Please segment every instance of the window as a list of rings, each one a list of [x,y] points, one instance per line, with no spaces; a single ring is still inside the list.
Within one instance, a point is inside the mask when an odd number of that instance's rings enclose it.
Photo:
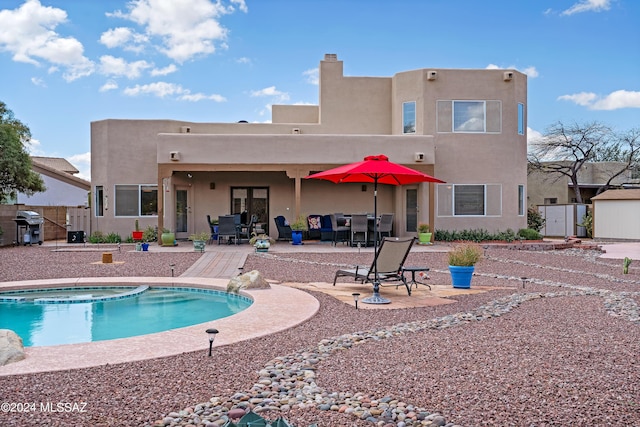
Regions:
[[[518,134],[520,135],[524,135],[525,127],[524,106],[524,104],[520,103],[518,103]]]
[[[103,186],[96,186],[95,189],[95,215],[96,217],[100,217],[104,215],[104,190]]]
[[[115,216],[153,216],[157,215],[157,185],[115,185]]]
[[[416,133],[416,102],[403,102],[403,133],[407,134],[408,133]]]
[[[437,215],[442,217],[449,216],[501,216],[502,212],[501,184],[439,184],[437,187]]]
[[[485,132],[485,103],[482,101],[454,101],[453,108],[453,132]]]
[[[557,198],[545,198],[544,200],[544,204],[546,205],[553,204],[557,204]]]
[[[140,187],[141,209],[140,215],[145,216],[157,216],[157,200],[158,196],[157,191],[157,185],[144,185]]]
[[[442,133],[456,132],[463,133],[501,133],[502,125],[501,101],[497,100],[477,101],[455,100],[439,100],[437,103],[437,132]]]
[[[484,185],[456,185],[454,188],[454,216],[471,215],[485,215]]]
[[[525,193],[524,189],[525,189],[524,185],[518,185],[518,215],[520,216],[524,216],[525,214]]]

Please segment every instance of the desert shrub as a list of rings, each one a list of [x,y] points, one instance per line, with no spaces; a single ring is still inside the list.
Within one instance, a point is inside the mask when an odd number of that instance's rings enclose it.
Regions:
[[[498,232],[493,240],[497,240],[509,242],[513,242],[516,238],[517,237],[515,233],[512,229],[509,228],[505,231]]]
[[[591,211],[590,211],[582,218],[582,222],[577,225],[585,227],[588,239],[593,237],[593,216]]]
[[[152,242],[157,241],[157,228],[150,226],[149,226],[144,230],[142,240],[148,242]]]
[[[539,232],[545,224],[545,220],[538,210],[532,207],[527,210],[527,225],[528,229],[531,229]]]
[[[483,254],[481,248],[477,244],[468,242],[456,246],[453,250],[448,253],[448,259],[449,265],[458,266],[473,266],[481,259]]]
[[[526,240],[540,240],[542,236],[541,236],[539,232],[533,229],[526,228],[528,229],[520,229],[518,232],[518,236]]]
[[[104,235],[101,231],[94,231],[89,237],[88,239],[89,243],[104,243],[105,236]]]
[[[94,231],[89,237],[87,242],[95,244],[102,243],[118,243],[122,241],[121,236],[116,233],[110,233],[106,235],[100,231]]]
[[[120,243],[122,240],[120,235],[116,233],[112,232],[107,235],[106,235],[104,239],[104,243]]]

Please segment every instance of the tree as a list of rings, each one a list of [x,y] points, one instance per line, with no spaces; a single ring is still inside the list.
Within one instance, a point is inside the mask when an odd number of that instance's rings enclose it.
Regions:
[[[623,134],[616,134],[610,127],[598,122],[594,122],[583,124],[574,123],[566,127],[562,122],[556,122],[548,128],[542,138],[533,143],[533,148],[528,155],[528,164],[529,172],[536,171],[558,177],[568,177],[573,187],[577,203],[583,203],[579,180],[579,173],[588,162],[619,162],[611,169],[606,171],[606,181],[598,190],[598,194],[612,186],[613,180],[628,171],[637,169],[640,162],[640,130],[636,129]]]
[[[30,195],[36,192],[46,191],[41,176],[32,170],[31,159],[25,148],[25,143],[29,141],[31,136],[29,128],[14,117],[12,111],[7,108],[5,103],[0,100],[0,203],[10,198],[14,198],[20,192]]]

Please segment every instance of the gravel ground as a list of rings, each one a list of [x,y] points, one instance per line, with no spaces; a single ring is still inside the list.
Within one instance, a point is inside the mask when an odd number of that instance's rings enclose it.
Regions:
[[[60,372],[0,377],[2,402],[88,402],[84,412],[60,412],[0,413],[1,426],[108,426],[193,425],[170,414],[184,410],[183,414],[215,396],[224,398],[253,389],[260,371],[276,357],[294,354],[308,348],[316,348],[323,339],[362,331],[388,329],[400,324],[471,312],[500,298],[524,293],[547,296],[518,304],[511,312],[482,321],[471,319],[458,326],[441,329],[428,329],[377,340],[368,340],[345,351],[333,352],[316,366],[316,383],[327,392],[361,393],[374,405],[389,399],[442,415],[451,426],[558,426],[579,425],[640,426],[640,320],[637,306],[640,299],[640,268],[632,264],[630,275],[623,275],[620,261],[596,259],[596,252],[578,250],[535,252],[489,249],[487,258],[478,264],[473,283],[498,287],[495,291],[457,297],[455,304],[424,308],[387,310],[356,310],[324,294],[314,293],[322,308],[312,319],[290,330],[216,349],[214,359],[198,352],[139,362]],[[114,259],[127,262],[111,269],[93,268],[97,253],[53,253],[46,247],[0,249],[0,280],[9,280],[120,275],[165,276],[168,263],[174,263],[179,275],[200,255],[191,253],[155,253],[143,259],[139,253],[114,254]],[[299,282],[332,281],[335,270],[345,263],[345,254],[299,254],[249,257],[244,269],[261,271],[268,279]],[[296,426],[370,426],[375,424],[340,412],[307,405],[294,407],[283,416]],[[448,283],[444,253],[412,253],[406,264],[429,264],[434,282]],[[370,263],[370,254],[348,254],[349,263]],[[589,291],[582,296],[567,295],[561,292],[578,288]],[[279,415],[272,411],[262,414],[272,419]],[[529,279],[523,291],[520,277]],[[377,425],[402,426],[397,421]]]

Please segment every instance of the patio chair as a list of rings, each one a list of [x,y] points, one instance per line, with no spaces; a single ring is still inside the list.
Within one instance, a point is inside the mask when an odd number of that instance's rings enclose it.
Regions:
[[[337,246],[337,241],[339,240],[344,243],[349,242],[349,238],[350,226],[339,226],[338,223],[336,214],[330,214],[330,217],[332,229],[332,242],[333,246]]]
[[[351,217],[350,231],[350,235],[351,247],[359,243],[363,243],[364,246],[367,246],[368,240],[368,219],[367,214],[353,214]],[[363,238],[358,237],[362,234]]]
[[[335,274],[333,285],[335,286],[336,282],[339,277],[353,277],[355,281],[374,283],[375,277],[376,263],[377,265],[377,279],[378,283],[391,281],[398,282],[402,282],[405,286],[409,295],[411,295],[411,289],[403,273],[403,269],[404,263],[415,240],[415,237],[393,238],[384,237],[370,267],[358,266],[354,269],[350,269],[338,270]]]
[[[278,237],[277,240],[290,241],[292,240],[292,229],[287,221],[284,216],[278,216],[274,218],[278,233]]]
[[[312,214],[307,217],[308,233],[308,239],[313,240],[320,240],[321,238],[322,219],[322,215]]]
[[[223,216],[219,216],[218,233],[218,246],[224,237],[229,245],[232,238],[235,244],[238,244],[238,229],[236,226],[234,215],[227,215]]]
[[[253,230],[254,225],[257,220],[257,216],[252,214],[249,220],[249,223],[247,224],[242,223],[238,229],[238,237],[239,243],[242,243],[242,239],[246,239],[248,242],[251,237],[251,233]]]
[[[379,223],[377,227],[377,239],[380,240],[384,237],[391,237],[391,234],[393,225],[394,213],[384,214],[381,215]]]
[[[210,237],[208,242],[206,243],[211,243],[211,245],[216,238],[216,234],[214,226],[212,223],[211,218],[209,214],[206,215],[207,219],[207,222],[209,226],[210,230]]]

